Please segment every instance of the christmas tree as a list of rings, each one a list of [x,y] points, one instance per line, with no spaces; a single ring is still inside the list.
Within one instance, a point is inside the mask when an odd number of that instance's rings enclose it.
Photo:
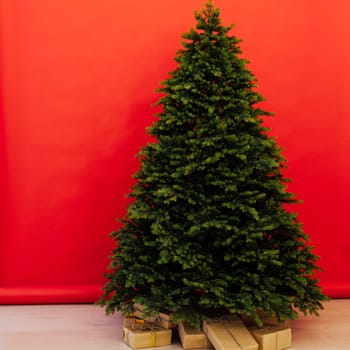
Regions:
[[[318,268],[306,235],[296,215],[286,210],[286,204],[296,203],[295,196],[288,192],[283,172],[286,165],[276,140],[269,136],[262,117],[271,114],[256,106],[264,99],[256,90],[256,79],[247,67],[247,61],[240,57],[239,39],[229,34],[233,26],[222,26],[219,11],[210,1],[200,13],[195,12],[196,27],[183,35],[184,41],[175,58],[177,67],[162,84],[160,103],[162,111],[148,131],[157,140],[143,147],[140,153],[140,169],[135,175],[137,181],[130,194],[134,199],[122,221],[122,228],[112,234],[117,243],[113,253],[108,279],[100,304],[105,305],[107,314],[117,309],[124,313],[131,311],[135,302],[143,304],[146,311],[165,309],[171,311],[176,320],[183,320],[197,326],[209,312],[226,310],[233,313],[252,315],[259,325],[258,309],[283,320],[297,318],[297,310],[316,315],[326,297],[321,291],[314,273]]]

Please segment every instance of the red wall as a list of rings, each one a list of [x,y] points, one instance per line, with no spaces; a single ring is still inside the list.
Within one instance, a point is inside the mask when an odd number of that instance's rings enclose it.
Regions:
[[[132,183],[131,176],[137,169],[136,151],[148,141],[143,129],[151,123],[154,110],[150,105],[158,98],[154,91],[174,66],[173,57],[180,44],[180,35],[194,25],[193,10],[202,8],[204,2],[197,0],[101,1],[83,0],[0,0],[1,17],[0,28],[0,173],[1,187],[0,210],[0,303],[53,302],[89,302],[97,299],[113,243],[107,236],[117,225],[114,218],[123,215],[128,202],[124,196]],[[267,99],[266,108],[277,115],[268,121],[282,146],[290,168],[287,175],[293,179],[290,190],[297,193],[304,203],[296,208],[316,248],[315,252],[323,257],[319,262],[325,271],[321,276],[322,285],[331,296],[350,297],[350,237],[349,233],[350,163],[347,152],[350,146],[350,119],[347,100],[350,93],[350,41],[350,5],[349,1],[261,0],[242,1],[216,0],[215,4],[221,7],[224,24],[237,23],[234,33],[244,39],[242,46],[244,56],[251,61],[251,68],[259,80],[259,90]]]

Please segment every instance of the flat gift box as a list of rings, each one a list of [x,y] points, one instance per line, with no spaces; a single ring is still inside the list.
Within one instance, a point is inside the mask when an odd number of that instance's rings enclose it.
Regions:
[[[187,324],[180,322],[178,325],[178,332],[181,343],[183,348],[186,349],[212,349],[213,347],[205,333],[201,330],[199,330]]]
[[[291,347],[292,343],[292,332],[290,327],[285,328],[276,326],[268,326],[263,328],[250,328],[250,331],[256,340],[259,344],[259,350],[282,350]]]
[[[123,335],[123,339],[125,343],[134,349],[137,349],[155,347],[169,345],[171,344],[172,330],[170,329],[166,329],[156,326],[149,322],[143,320],[136,317],[126,317],[124,320]]]
[[[272,326],[277,326],[285,328],[291,327],[291,321],[289,320],[281,321],[275,316],[268,316],[262,311],[257,311],[257,313],[264,325]],[[252,326],[256,326],[256,323],[253,317],[245,314],[241,314],[240,317],[242,321],[245,325],[249,327]]]
[[[171,315],[167,314],[163,312],[159,312],[159,316],[145,316],[143,312],[143,306],[139,304],[135,303],[134,306],[134,310],[133,315],[137,317],[145,320],[152,323],[159,323],[161,327],[168,329],[173,328],[177,325],[173,322],[172,323]]]
[[[203,329],[206,334],[216,350],[258,350],[258,344],[238,316],[231,315],[221,318],[211,319],[203,321]]]

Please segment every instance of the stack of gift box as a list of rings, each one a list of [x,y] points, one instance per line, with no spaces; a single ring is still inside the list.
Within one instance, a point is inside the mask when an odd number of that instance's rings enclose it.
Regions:
[[[275,318],[270,318],[261,316],[264,324],[261,328],[257,327],[253,319],[247,316],[227,315],[220,317],[210,318],[204,321],[202,329],[199,330],[189,325],[181,323],[175,324],[172,320],[169,314],[160,312],[156,317],[145,317],[142,310],[142,306],[136,304],[134,313],[124,318],[123,337],[126,344],[135,349],[158,347],[172,344],[173,333],[176,329],[183,349],[205,349],[228,350],[282,350],[291,347],[292,337],[290,322],[280,322]]]

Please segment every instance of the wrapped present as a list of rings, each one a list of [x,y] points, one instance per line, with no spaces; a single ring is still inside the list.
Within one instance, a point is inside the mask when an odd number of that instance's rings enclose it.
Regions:
[[[136,317],[127,317],[124,319],[123,336],[124,342],[128,345],[134,349],[148,348],[162,346],[171,344],[172,330],[163,328],[155,325],[147,321],[140,319]]]
[[[258,350],[258,344],[238,316],[231,315],[226,317],[206,320],[203,323],[203,329],[206,334],[216,350]]]
[[[146,321],[135,316],[127,316],[129,317],[124,317],[123,326],[126,327],[134,327],[141,326],[149,328],[153,326],[154,326],[154,324],[150,322]]]
[[[289,320],[281,321],[275,316],[267,316],[265,312],[259,310],[257,313],[261,320],[265,326],[276,326],[286,328],[291,327],[291,321]],[[241,314],[240,317],[242,321],[245,325],[249,327],[252,326],[256,326],[256,323],[253,317],[245,314]]]
[[[171,315],[164,312],[158,312],[160,313],[156,316],[145,316],[143,310],[143,306],[139,304],[135,303],[134,306],[134,310],[133,315],[137,317],[145,320],[152,323],[156,323],[160,324],[160,326],[167,329],[172,328],[173,328],[177,325],[171,320]]]
[[[199,330],[187,324],[180,322],[178,325],[178,332],[181,343],[183,348],[186,349],[209,349],[213,348],[213,347],[205,333],[201,330]]]
[[[289,348],[292,344],[292,333],[290,327],[267,326],[263,328],[259,328],[255,327],[250,329],[250,331],[256,340],[259,344],[259,350],[280,350]]]

